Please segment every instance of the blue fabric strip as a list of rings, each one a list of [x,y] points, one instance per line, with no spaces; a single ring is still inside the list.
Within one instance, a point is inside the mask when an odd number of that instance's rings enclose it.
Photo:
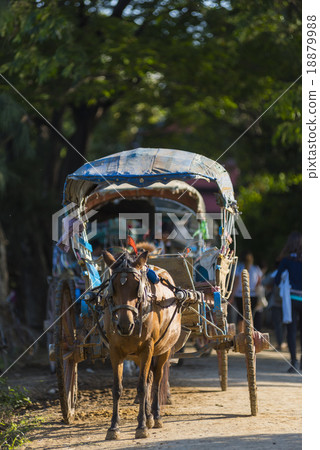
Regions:
[[[101,285],[101,281],[100,276],[97,270],[92,264],[88,263],[86,263],[86,264],[89,274],[90,279],[92,284],[91,288],[93,288],[97,287]]]
[[[300,296],[295,295],[291,295],[291,299],[294,300],[302,301],[302,297]]]
[[[92,248],[91,244],[80,237],[78,239],[79,243],[89,250],[91,252],[92,252]]]

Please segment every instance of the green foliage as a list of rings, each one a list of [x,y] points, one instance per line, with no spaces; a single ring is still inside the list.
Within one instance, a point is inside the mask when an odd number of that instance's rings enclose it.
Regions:
[[[10,409],[14,409],[31,404],[30,398],[27,396],[27,392],[25,388],[13,388],[8,385],[6,379],[0,378],[0,404],[3,409],[4,406]]]
[[[32,418],[26,415],[19,417],[18,415],[24,409],[31,404],[30,398],[27,396],[27,392],[25,388],[13,388],[8,385],[6,380],[0,377],[0,448],[9,450],[17,448],[27,442],[26,433],[40,424],[40,419],[36,418]]]
[[[238,199],[240,209],[243,213],[244,222],[250,233],[252,238],[251,242],[240,240],[240,251],[249,248],[254,250],[257,259],[260,264],[267,264],[272,267],[274,265],[288,234],[288,230],[302,230],[302,216],[301,212],[302,208],[301,200],[302,178],[301,173],[282,173],[274,176],[269,174],[257,175],[245,186],[240,187]]]
[[[73,149],[28,105],[8,86],[2,82],[0,102],[6,102],[0,116],[0,187],[4,193],[3,226],[9,239],[11,272],[19,279],[17,284],[23,286],[31,280],[28,292],[33,292],[39,315],[44,313],[43,299],[38,293],[45,289],[45,279],[50,267],[50,238],[51,214],[59,208],[64,179],[84,162],[82,155],[89,160],[122,150],[139,146],[179,148],[200,153],[217,160],[228,149],[219,162],[234,158],[240,170],[239,195],[244,220],[254,240],[249,244],[256,253],[272,261],[292,227],[301,227],[301,185],[294,180],[301,172],[301,80],[282,95],[301,73],[301,3],[290,0],[223,1],[151,0],[112,1],[102,0],[65,1],[61,0],[14,0],[1,11],[0,32],[3,42],[0,52],[0,70],[9,80],[56,129],[62,132],[78,151]],[[42,261],[40,274],[29,262]],[[279,220],[279,212],[288,208],[289,212]]]

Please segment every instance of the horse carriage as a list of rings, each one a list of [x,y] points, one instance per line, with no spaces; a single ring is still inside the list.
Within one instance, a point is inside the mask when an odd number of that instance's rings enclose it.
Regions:
[[[56,323],[54,333],[54,344],[50,344],[50,359],[55,362],[63,420],[69,424],[75,416],[77,399],[77,366],[81,361],[111,358],[115,383],[113,391],[114,407],[112,423],[107,435],[107,439],[116,439],[119,435],[118,424],[119,420],[118,403],[121,391],[122,365],[124,359],[132,359],[141,366],[138,389],[140,405],[136,437],[147,437],[146,427],[161,426],[159,406],[159,389],[164,365],[170,357],[187,358],[196,357],[213,348],[217,353],[221,390],[227,390],[229,350],[245,354],[251,413],[257,415],[256,361],[255,354],[269,347],[269,337],[254,330],[250,302],[249,275],[245,269],[242,273],[243,301],[245,328],[243,333],[236,333],[235,324],[228,324],[227,309],[228,299],[232,291],[237,262],[234,224],[238,211],[230,177],[221,165],[201,155],[177,150],[141,148],[111,155],[84,165],[66,179],[64,194],[66,213],[64,220],[64,234],[59,243],[73,257],[79,268],[77,274],[69,267],[59,272],[55,282]],[[149,241],[161,242],[161,219],[165,210],[178,228],[170,230],[178,242],[172,253],[166,253],[167,246],[150,253],[143,251],[134,255],[121,248],[128,242],[136,251],[134,239],[126,240],[127,222],[117,221],[122,236],[112,237],[106,224],[115,220],[118,215],[139,220],[142,212],[151,218],[146,235]],[[216,182],[219,190],[215,195],[221,211],[219,219],[208,223],[203,198],[192,184],[198,179]],[[118,250],[95,255],[89,238],[95,226],[104,238],[103,246]],[[191,353],[179,351],[189,338],[204,336],[205,343],[199,350]],[[148,407],[146,383],[153,372],[153,403]],[[188,230],[184,224],[191,216],[193,221]],[[157,362],[151,367],[151,356]]]

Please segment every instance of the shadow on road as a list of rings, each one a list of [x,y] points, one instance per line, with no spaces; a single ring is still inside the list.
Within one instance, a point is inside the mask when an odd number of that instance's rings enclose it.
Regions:
[[[190,359],[186,359],[180,367],[176,365],[172,366],[170,372],[170,382],[172,386],[189,387],[194,387],[200,384],[203,387],[215,388],[216,387],[220,390],[218,375],[218,362],[214,351],[211,356],[206,358]],[[300,384],[303,380],[300,374],[288,374],[286,370],[290,367],[281,354],[267,351],[257,355],[257,382],[259,386],[264,386],[272,384],[279,386],[284,383]],[[247,384],[247,377],[245,356],[229,352],[228,362],[229,368],[229,375],[228,380],[229,386],[241,386]],[[212,371],[207,370],[210,367]],[[200,370],[204,367],[206,370]]]

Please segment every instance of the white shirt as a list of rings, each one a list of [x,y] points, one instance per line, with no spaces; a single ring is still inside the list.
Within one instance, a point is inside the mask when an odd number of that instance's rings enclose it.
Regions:
[[[253,297],[257,296],[256,295],[255,288],[259,280],[262,276],[262,272],[260,268],[258,266],[252,265],[249,270],[250,286],[250,295]],[[237,267],[236,272],[236,276],[240,277],[239,278],[238,286],[237,287],[234,295],[237,297],[242,297],[242,291],[241,274],[245,266],[242,262]]]

